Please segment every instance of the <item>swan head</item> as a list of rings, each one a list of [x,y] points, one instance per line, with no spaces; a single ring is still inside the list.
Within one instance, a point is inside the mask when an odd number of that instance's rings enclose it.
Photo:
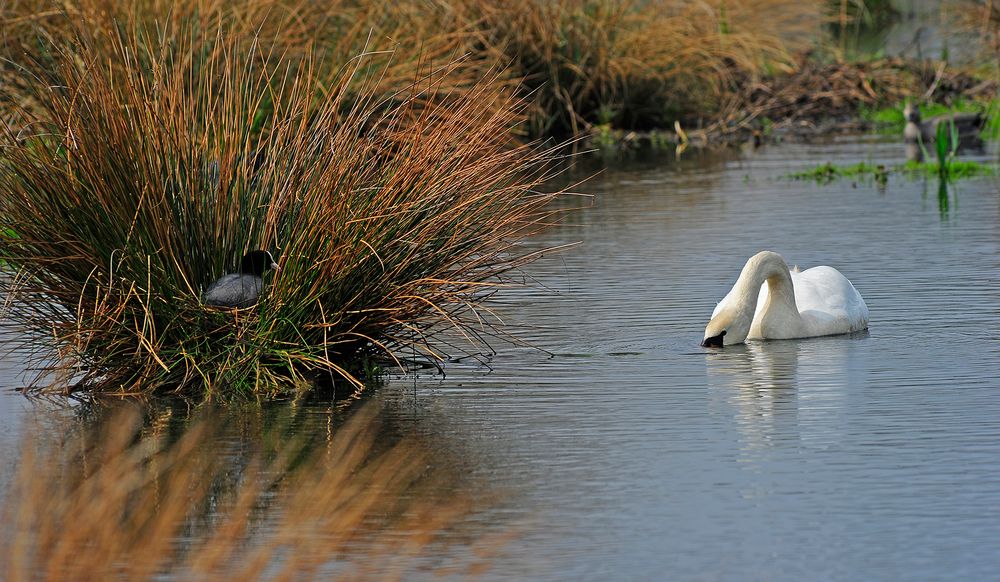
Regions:
[[[738,310],[730,308],[721,310],[711,319],[706,327],[702,347],[720,347],[743,343],[749,332],[752,321],[753,310]]]

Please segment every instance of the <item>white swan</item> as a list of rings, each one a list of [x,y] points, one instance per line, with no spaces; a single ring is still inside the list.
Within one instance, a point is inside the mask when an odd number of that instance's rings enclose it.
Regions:
[[[835,269],[827,266],[814,267],[802,272],[791,272],[780,254],[763,250],[749,259],[732,289],[716,307],[706,328],[702,345],[710,348],[742,343],[747,339],[785,339],[811,337],[846,333],[867,329],[870,312],[862,297],[847,278]]]

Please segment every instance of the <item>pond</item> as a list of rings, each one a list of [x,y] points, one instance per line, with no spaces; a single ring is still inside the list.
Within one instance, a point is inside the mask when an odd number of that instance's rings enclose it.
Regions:
[[[868,182],[799,183],[781,176],[824,163],[900,163],[901,145],[878,137],[851,137],[817,143],[765,146],[759,150],[610,162],[582,190],[596,195],[591,208],[569,214],[564,222],[528,243],[540,248],[583,240],[579,247],[546,256],[526,269],[527,285],[500,293],[494,308],[529,347],[498,343],[488,367],[468,361],[447,366],[446,373],[396,377],[363,396],[378,409],[393,439],[417,439],[430,453],[427,471],[447,476],[450,486],[439,493],[483,500],[458,527],[466,539],[504,534],[491,551],[485,579],[772,579],[986,579],[1000,569],[1000,339],[1000,183],[995,177],[961,181],[940,198],[936,181],[892,176],[884,187]],[[699,347],[704,325],[750,255],[771,248],[802,268],[829,263],[850,278],[871,308],[870,331],[847,336],[759,343],[714,350]],[[8,483],[28,419],[73,412],[30,401],[6,389],[0,396],[0,466]],[[350,406],[318,403],[267,407],[297,431],[327,430],[328,419],[348,416]],[[5,389],[21,383],[19,358],[9,355],[0,368]],[[475,543],[442,547],[440,562],[467,559]],[[248,430],[225,441],[255,438]],[[977,159],[996,160],[994,150]]]

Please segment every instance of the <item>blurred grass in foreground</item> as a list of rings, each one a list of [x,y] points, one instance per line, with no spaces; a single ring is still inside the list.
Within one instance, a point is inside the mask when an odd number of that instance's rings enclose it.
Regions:
[[[96,428],[56,435],[39,426],[26,433],[17,470],[0,506],[0,577],[9,582],[56,580],[195,580],[372,579],[401,579],[416,572],[472,575],[485,570],[501,538],[473,540],[452,529],[473,509],[469,499],[449,493],[449,478],[427,473],[430,452],[409,438],[391,446],[376,444],[380,426],[372,405],[361,408],[325,439],[285,438],[278,429],[269,426],[258,443],[271,443],[268,448],[231,457],[228,447],[219,446],[223,425],[207,410],[176,438],[157,425],[144,428],[139,408],[125,405]],[[456,544],[469,547],[468,559],[435,560],[433,556]]]

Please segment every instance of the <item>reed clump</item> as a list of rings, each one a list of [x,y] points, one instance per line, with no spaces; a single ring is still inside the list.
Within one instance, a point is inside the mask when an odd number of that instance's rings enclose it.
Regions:
[[[264,435],[279,444],[272,450],[245,451],[237,456],[226,446],[218,416],[206,411],[178,436],[144,425],[139,408],[128,405],[95,428],[71,428],[72,438],[57,438],[39,426],[25,438],[16,473],[3,492],[0,510],[4,525],[0,533],[0,577],[9,582],[60,580],[165,580],[399,579],[432,569],[431,553],[457,545],[479,546],[454,528],[475,509],[461,494],[444,495],[450,485],[427,471],[429,451],[412,439],[386,445],[379,444],[379,421],[371,405],[360,409],[327,439],[307,445],[303,439]],[[485,551],[479,557],[449,562],[452,572],[474,573],[490,566]]]
[[[432,5],[420,0],[403,0],[389,4],[371,1],[287,2],[280,0],[198,0],[190,2],[97,0],[29,0],[0,4],[0,69],[6,100],[12,100],[22,108],[31,105],[36,96],[29,78],[34,65],[57,67],[61,52],[52,48],[72,42],[81,31],[86,31],[92,54],[115,54],[120,30],[136,31],[137,41],[148,53],[169,40],[170,35],[194,31],[252,30],[260,47],[259,57],[269,60],[274,66],[311,60],[316,74],[331,83],[338,70],[358,55],[364,54],[366,74],[357,75],[350,90],[357,92],[362,86],[388,97],[423,74],[428,64],[452,63],[452,74],[438,80],[441,90],[456,94],[468,90],[493,69],[494,61],[485,61],[486,53],[476,50],[478,40],[462,12],[443,3]],[[8,117],[18,112],[8,105],[3,113]],[[121,65],[121,61],[110,59],[108,66]],[[142,71],[128,70],[120,73],[137,74]]]
[[[531,145],[511,145],[509,136],[524,107],[498,72],[458,92],[449,90],[449,68],[428,70],[388,95],[362,56],[349,62],[337,77],[325,76],[326,65],[308,54],[287,61],[264,47],[253,27],[206,28],[184,18],[164,23],[155,36],[142,27],[121,26],[106,34],[83,29],[56,37],[19,90],[31,105],[16,108],[21,123],[3,130],[0,163],[0,257],[14,274],[0,279],[7,319],[32,332],[25,341],[44,347],[51,368],[76,377],[70,387],[119,392],[180,391],[222,396],[271,395],[299,388],[314,375],[330,373],[360,384],[355,364],[368,354],[390,359],[401,353],[438,361],[450,351],[482,351],[496,321],[478,307],[504,274],[534,257],[517,244],[551,218],[546,205],[556,195],[536,191],[552,174],[552,152]],[[234,271],[242,254],[254,248],[272,250],[282,269],[268,278],[258,306],[241,310],[211,308],[201,302],[201,291],[223,273]],[[460,348],[437,340],[449,329],[465,341]]]
[[[825,24],[833,23],[843,30],[887,13],[885,2],[764,0],[707,0],[696,2],[673,0],[515,0],[503,3],[473,0],[377,2],[357,1],[287,3],[276,0],[208,0],[179,4],[153,0],[129,3],[106,0],[69,0],[61,3],[19,2],[0,7],[0,20],[5,26],[0,71],[8,88],[20,88],[26,77],[13,66],[24,53],[44,60],[53,56],[38,40],[66,37],[80,21],[100,39],[112,39],[123,23],[146,30],[150,39],[162,35],[161,24],[191,23],[199,30],[216,30],[240,23],[254,25],[263,54],[286,63],[322,55],[312,63],[324,78],[358,54],[367,54],[367,74],[356,77],[352,92],[365,86],[387,98],[420,75],[429,63],[449,62],[461,57],[461,64],[439,83],[453,96],[470,90],[498,61],[506,67],[503,79],[510,87],[520,87],[529,105],[523,112],[529,120],[515,131],[528,136],[584,136],[615,130],[640,131],[674,129],[678,122],[685,133],[705,129],[704,136],[723,137],[764,116],[775,122],[827,118],[856,113],[857,107],[894,103],[899,95],[913,96],[917,90],[941,94],[956,92],[970,97],[989,89],[970,76],[959,77],[935,64],[917,72],[920,63],[845,61]],[[966,27],[981,31],[983,40],[995,40],[997,8],[986,1],[967,0],[958,11]],[[104,52],[113,51],[113,41],[101,41]],[[22,101],[31,101],[31,91],[21,91]]]
[[[672,0],[639,1],[579,0],[538,1],[520,0],[505,3],[471,2],[471,13],[478,14],[485,45],[510,60],[512,67],[533,92],[530,129],[534,135],[577,135],[603,123],[626,129],[670,128],[675,120],[697,123],[698,119],[712,119],[738,84],[749,78],[791,70],[795,63],[793,56],[815,40],[825,10],[823,3],[779,0],[724,0],[691,3]]]

